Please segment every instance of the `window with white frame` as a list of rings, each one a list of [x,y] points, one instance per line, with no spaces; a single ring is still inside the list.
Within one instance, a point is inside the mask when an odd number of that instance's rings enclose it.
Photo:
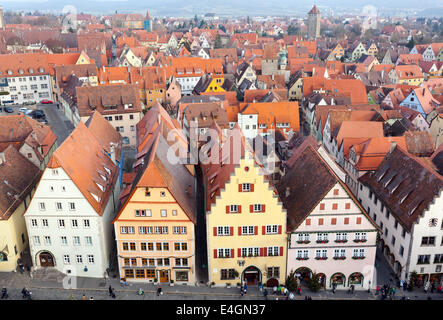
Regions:
[[[74,236],[73,238],[73,242],[75,246],[80,246],[80,237],[78,236]]]
[[[336,241],[347,241],[347,233],[337,233],[336,236]]]
[[[94,255],[87,255],[89,265],[90,264],[94,264],[95,260],[94,259]]]
[[[44,227],[48,227],[49,226],[48,221],[47,219],[42,219],[42,226]]]
[[[254,228],[255,230],[254,226],[242,226],[242,235],[254,235]]]
[[[167,217],[167,210],[163,209],[161,211],[161,217]]]
[[[135,228],[133,226],[129,226],[131,227],[128,227],[128,234],[134,234],[135,232]]]
[[[244,247],[246,248],[241,248],[241,254],[243,257],[254,256],[260,256],[260,248],[258,247]]]
[[[41,211],[45,211],[45,203],[41,202],[39,204],[39,208]]]
[[[231,256],[231,249],[218,249],[217,252],[218,253],[217,257],[224,258],[230,258]]]
[[[238,211],[238,205],[230,205],[229,208],[229,212],[232,213],[237,213]]]
[[[305,259],[309,258],[309,251],[307,250],[297,250],[296,255],[297,258],[300,259]]]
[[[65,221],[63,219],[59,219],[58,222],[58,226],[61,228],[65,228]]]
[[[230,236],[230,227],[228,226],[218,226],[217,229],[217,236]]]
[[[73,228],[77,228],[78,226],[78,222],[75,218],[74,220],[71,220],[71,224]]]
[[[92,237],[90,236],[86,236],[85,239],[85,244],[88,246],[92,246]]]
[[[71,211],[75,210],[75,203],[74,202],[70,202],[69,205],[69,207]]]
[[[328,235],[330,234],[326,233],[318,233],[317,236],[317,241],[328,241]]]
[[[278,225],[267,225],[266,228],[266,234],[278,234]]]
[[[76,260],[78,264],[82,264],[83,262],[82,255],[76,255]]]
[[[56,202],[56,209],[57,211],[61,211],[62,209],[62,203],[60,202]]]
[[[69,255],[64,255],[63,258],[65,264],[70,264],[70,259]]]
[[[61,245],[65,245],[63,246],[67,245],[67,237],[66,236],[62,236],[60,237],[61,241]]]
[[[120,233],[123,234],[127,234],[128,228],[129,227],[123,226],[120,228]]]
[[[183,226],[181,227],[180,228],[180,234],[187,234],[187,227]]]
[[[83,222],[84,228],[90,228],[90,220],[88,219],[84,219]]]
[[[359,232],[355,233],[355,240],[362,241],[368,240],[367,239],[367,233],[363,232]]]
[[[35,236],[33,237],[34,243],[35,245],[39,246],[41,244],[40,241],[40,237],[39,236]]]
[[[310,238],[310,234],[308,233],[302,233],[298,234],[298,240],[296,240],[301,242],[302,240],[303,242],[306,241],[311,241],[309,240]]]
[[[256,212],[262,212],[263,210],[263,205],[261,204],[254,204],[253,207],[253,211]]]
[[[243,183],[242,186],[242,192],[250,192],[251,190],[251,184],[249,183]]]
[[[267,252],[268,256],[278,256],[280,251],[280,248],[277,246],[272,246],[267,248]]]
[[[344,249],[335,249],[334,252],[334,257],[337,258],[342,258],[346,257],[346,250]]]
[[[37,219],[31,219],[31,226],[34,227],[38,227]]]
[[[51,240],[50,236],[46,236],[44,237],[45,241],[45,245],[51,245]]]

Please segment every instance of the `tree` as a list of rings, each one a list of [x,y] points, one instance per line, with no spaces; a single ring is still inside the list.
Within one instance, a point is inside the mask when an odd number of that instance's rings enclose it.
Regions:
[[[289,292],[295,292],[298,286],[297,287],[297,282],[294,271],[291,271],[291,272],[287,278],[285,282],[285,285]]]
[[[300,28],[291,24],[288,28],[287,33],[288,31],[288,35],[298,35],[300,29],[298,29]]]
[[[411,38],[407,44],[406,43],[406,47],[410,49],[411,51],[414,46],[415,46],[415,42],[412,36]]]
[[[418,275],[416,271],[412,271],[410,274],[408,288],[408,290],[412,290],[417,284],[418,280]]]
[[[226,27],[225,29],[224,25],[219,25],[219,29],[223,31],[225,34],[226,32]]]
[[[214,47],[215,49],[222,48],[222,44],[220,35],[218,34],[217,33],[216,38],[214,43]]]
[[[318,274],[317,273],[313,273],[311,278],[310,279],[308,283],[308,287],[309,287],[311,291],[316,292],[321,288],[320,278]]]

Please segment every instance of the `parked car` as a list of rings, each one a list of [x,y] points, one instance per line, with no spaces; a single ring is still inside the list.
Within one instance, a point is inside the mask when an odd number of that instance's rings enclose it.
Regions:
[[[31,112],[31,110],[27,108],[23,107],[19,109],[19,112],[25,114],[28,112]]]
[[[46,125],[48,124],[48,122],[46,118],[40,118],[35,120],[37,120],[37,121]]]
[[[32,111],[28,114],[34,119],[45,119],[46,117],[46,116],[43,110],[37,109]]]
[[[3,108],[5,112],[9,113],[13,113],[13,109],[10,107],[7,106]]]
[[[2,104],[5,106],[11,105],[15,104],[13,100],[4,100],[6,101],[2,101]]]
[[[53,101],[52,100],[44,99],[39,103],[44,104],[53,104]]]
[[[37,102],[27,101],[22,104],[24,105],[33,105]]]

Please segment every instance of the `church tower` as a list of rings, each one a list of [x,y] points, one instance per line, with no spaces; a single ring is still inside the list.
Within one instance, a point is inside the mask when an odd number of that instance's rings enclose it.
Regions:
[[[315,4],[312,9],[308,12],[308,39],[315,39],[319,37],[320,37],[320,26],[321,14],[318,8],[317,8]]]
[[[152,20],[149,14],[149,11],[147,11],[146,16],[144,22],[144,29],[149,32],[152,32]]]

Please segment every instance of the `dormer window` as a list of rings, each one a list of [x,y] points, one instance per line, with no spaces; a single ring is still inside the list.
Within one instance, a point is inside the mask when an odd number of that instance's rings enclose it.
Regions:
[[[34,72],[34,71],[31,67],[29,70],[30,75],[31,74],[35,73]]]
[[[39,68],[39,72],[42,73],[44,72],[44,69],[43,68]]]
[[[12,71],[10,70],[9,70],[6,72],[10,75],[12,75]]]
[[[20,69],[19,72],[20,74],[24,74],[24,70]]]

